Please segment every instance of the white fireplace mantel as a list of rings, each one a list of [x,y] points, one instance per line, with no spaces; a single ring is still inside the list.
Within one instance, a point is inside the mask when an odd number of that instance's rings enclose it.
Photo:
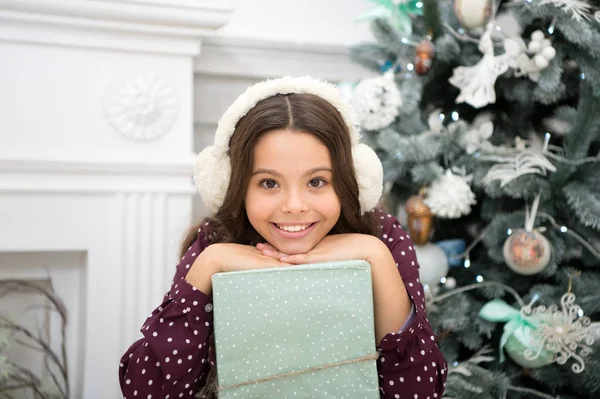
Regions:
[[[225,0],[0,0],[0,40],[4,40],[37,44],[55,44],[64,46],[87,47],[103,49],[187,55],[193,56],[198,53],[200,43],[198,39],[209,36],[228,21],[232,11],[231,1]]]
[[[71,320],[68,354],[73,399],[108,399],[121,397],[117,376],[120,355],[140,336],[139,329],[150,311],[157,306],[169,285],[178,256],[178,246],[191,221],[193,189],[191,168],[194,138],[193,125],[194,59],[201,51],[201,41],[227,22],[233,8],[228,0],[0,0],[0,203],[0,278],[44,278],[44,270],[48,270],[46,277],[64,293],[67,306],[77,314]]]

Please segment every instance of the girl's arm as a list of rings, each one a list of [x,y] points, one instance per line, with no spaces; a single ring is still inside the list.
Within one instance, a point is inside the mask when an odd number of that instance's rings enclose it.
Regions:
[[[171,289],[165,296],[163,303],[148,317],[141,330],[144,337],[133,344],[122,357],[119,369],[119,376],[123,396],[127,398],[164,398],[193,397],[204,383],[210,367],[208,342],[212,329],[212,299],[183,279],[194,261],[207,245],[204,236],[201,232],[198,239],[190,248],[178,266]]]
[[[407,293],[404,283],[398,271],[395,260],[385,244],[378,240],[374,242],[374,249],[372,252],[376,254],[368,260],[371,264],[373,289],[376,341],[380,342],[383,337],[392,332],[398,332],[400,330],[411,313],[412,304]]]
[[[391,332],[383,337],[379,342],[378,349],[381,354],[377,362],[380,379],[380,387],[383,398],[442,398],[447,374],[447,363],[437,345],[435,336],[427,319],[424,294],[422,286],[419,280],[419,268],[414,249],[414,244],[395,218],[389,215],[384,215],[382,239],[388,246],[397,266],[397,274],[401,276],[406,291],[414,306],[412,320],[404,327],[400,333]],[[389,331],[394,331],[395,325],[391,325]]]

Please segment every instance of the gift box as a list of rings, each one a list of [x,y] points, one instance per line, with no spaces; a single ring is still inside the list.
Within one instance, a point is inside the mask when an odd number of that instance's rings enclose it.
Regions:
[[[374,327],[373,296],[370,264],[363,261],[343,261],[214,274],[213,279],[214,324],[219,392],[219,398],[380,398],[376,362],[377,356]]]

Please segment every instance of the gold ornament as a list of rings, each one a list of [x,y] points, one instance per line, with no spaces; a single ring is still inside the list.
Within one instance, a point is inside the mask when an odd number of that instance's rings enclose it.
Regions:
[[[507,239],[504,244],[503,251],[503,256],[506,263],[513,271],[522,275],[531,275],[536,274],[543,270],[549,263],[551,256],[551,245],[547,239],[539,232],[535,230],[527,231],[524,229],[516,229]]]
[[[428,206],[423,202],[423,190],[418,195],[414,195],[409,198],[406,204],[406,210],[408,217],[408,227],[409,233],[413,241],[417,245],[424,245],[429,242],[432,233],[433,221],[433,214]]]

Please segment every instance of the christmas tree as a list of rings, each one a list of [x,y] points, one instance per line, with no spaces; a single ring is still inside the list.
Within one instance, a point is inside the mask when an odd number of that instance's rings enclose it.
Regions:
[[[352,85],[350,94],[362,126],[363,140],[377,150],[384,167],[385,195],[381,205],[398,216],[417,245],[422,280],[427,294],[429,318],[438,335],[439,343],[451,367],[446,386],[446,398],[600,398],[600,323],[595,323],[600,313],[600,4],[581,0],[519,0],[496,2],[489,0],[371,0],[376,8],[359,19],[370,22],[376,42],[354,46],[351,53],[354,60],[379,74]]]

